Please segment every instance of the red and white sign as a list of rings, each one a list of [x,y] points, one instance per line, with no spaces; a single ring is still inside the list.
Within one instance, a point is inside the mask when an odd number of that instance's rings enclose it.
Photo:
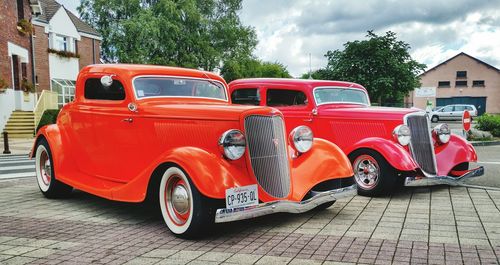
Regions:
[[[471,127],[471,123],[472,121],[470,113],[466,110],[467,111],[464,111],[462,118],[463,129],[467,132],[469,131]]]

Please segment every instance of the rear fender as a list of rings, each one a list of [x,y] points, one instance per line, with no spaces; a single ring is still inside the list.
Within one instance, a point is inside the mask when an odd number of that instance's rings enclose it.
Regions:
[[[381,138],[375,137],[369,137],[371,138],[366,138],[358,142],[349,148],[345,153],[350,154],[359,149],[364,148],[371,149],[376,151],[382,155],[392,167],[399,171],[412,171],[418,168],[417,164],[415,162],[408,151],[403,147],[393,141]]]
[[[52,159],[53,161],[53,165],[55,172],[58,172],[59,166],[63,157],[63,153],[62,149],[63,147],[61,134],[59,128],[56,124],[52,124],[43,127],[37,132],[33,146],[30,153],[29,157],[33,159],[36,154],[36,148],[41,139],[45,138],[47,141],[51,150]]]

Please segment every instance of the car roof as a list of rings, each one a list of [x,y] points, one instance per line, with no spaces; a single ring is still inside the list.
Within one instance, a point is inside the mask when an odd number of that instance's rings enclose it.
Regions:
[[[444,105],[447,106],[475,106],[471,104],[451,104],[449,105]]]
[[[178,76],[199,78],[208,79],[212,79],[220,81],[225,84],[225,82],[223,78],[211,72],[193,69],[166,66],[150,65],[128,64],[95,64],[84,67],[81,72],[82,75],[90,74],[95,73],[118,74],[120,76],[125,77],[132,78],[136,76],[147,75],[165,75]]]
[[[324,80],[304,79],[282,78],[249,78],[245,79],[240,79],[230,82],[230,86],[242,85],[246,84],[257,85],[267,85],[271,84],[276,85],[304,85],[311,88],[322,86],[336,86],[350,88],[354,88],[361,89],[367,91],[362,85],[356,83],[343,81]]]

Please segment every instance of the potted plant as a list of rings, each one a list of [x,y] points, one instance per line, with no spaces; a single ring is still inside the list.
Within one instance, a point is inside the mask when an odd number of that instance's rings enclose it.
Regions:
[[[28,81],[27,78],[23,78],[21,85],[21,87],[24,93],[34,93],[35,91],[35,85]]]
[[[4,79],[0,77],[0,93],[4,93],[6,90],[8,86],[8,84]]]
[[[21,19],[17,24],[17,28],[19,32],[23,35],[28,36],[32,34],[34,29],[32,24],[27,20],[25,19]]]
[[[68,51],[61,51],[49,48],[47,50],[48,53],[52,53],[64,58],[80,58],[80,56],[79,54]]]

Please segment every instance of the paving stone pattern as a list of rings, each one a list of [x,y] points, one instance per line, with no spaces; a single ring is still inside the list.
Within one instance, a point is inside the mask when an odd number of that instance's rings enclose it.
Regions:
[[[378,198],[356,197],[339,201],[328,209],[299,215],[281,214],[217,226],[217,231],[205,238],[197,240],[184,240],[172,236],[164,225],[160,215],[154,213],[146,205],[112,202],[76,191],[72,198],[60,200],[45,199],[39,191],[34,179],[25,179],[0,181],[0,264],[236,264],[453,264],[499,264],[500,252],[500,192],[454,187],[439,187],[402,190],[390,197]]]

